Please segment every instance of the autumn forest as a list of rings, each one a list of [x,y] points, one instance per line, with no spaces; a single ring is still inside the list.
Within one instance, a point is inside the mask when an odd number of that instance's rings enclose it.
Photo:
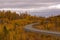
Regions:
[[[30,31],[30,32],[25,31],[24,29],[25,25],[31,24],[34,23],[38,23],[40,24],[33,25],[33,29],[34,28],[41,30],[45,30],[54,31],[60,32],[60,15],[48,17],[49,18],[42,17],[40,16],[36,17],[38,16],[33,16],[29,14],[27,13],[29,12],[21,13],[17,14],[16,12],[6,11],[0,11],[0,40],[60,40],[60,37],[52,35],[47,35],[39,33],[33,32]]]

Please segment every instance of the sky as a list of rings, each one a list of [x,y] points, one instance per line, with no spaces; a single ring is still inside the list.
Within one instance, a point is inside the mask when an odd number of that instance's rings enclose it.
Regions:
[[[12,10],[18,12],[23,12],[28,11],[30,15],[31,14],[32,15],[43,16],[47,17],[53,15],[59,15],[60,13],[60,0],[0,0],[0,10],[4,9],[5,10]]]

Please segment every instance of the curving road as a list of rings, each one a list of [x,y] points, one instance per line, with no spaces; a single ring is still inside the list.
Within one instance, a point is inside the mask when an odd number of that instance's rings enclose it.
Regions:
[[[33,28],[33,24],[34,25],[39,23],[35,23],[27,25],[24,27],[25,31],[29,32],[32,31],[30,32],[35,32],[45,34],[51,34],[55,35],[60,36],[60,32],[49,31],[45,30],[39,30],[35,28]]]

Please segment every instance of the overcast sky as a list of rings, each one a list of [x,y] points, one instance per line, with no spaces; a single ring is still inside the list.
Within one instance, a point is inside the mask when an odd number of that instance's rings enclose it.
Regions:
[[[19,13],[20,11],[27,11],[30,12],[30,14],[34,15],[35,13],[36,15],[40,15],[41,16],[57,15],[60,14],[59,12],[60,12],[60,0],[0,0],[0,9],[3,9],[3,8],[7,10],[9,9],[12,10],[12,9],[16,11],[17,10]],[[7,9],[7,8],[9,8]],[[16,8],[14,9],[14,8]],[[57,14],[56,13],[57,13]]]
[[[58,0],[0,0],[0,8],[29,8],[40,7],[47,6],[56,5],[60,3],[60,1]]]

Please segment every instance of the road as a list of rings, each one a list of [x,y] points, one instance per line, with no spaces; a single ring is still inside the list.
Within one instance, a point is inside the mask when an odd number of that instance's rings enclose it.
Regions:
[[[24,27],[25,31],[31,32],[29,31],[34,32],[45,34],[50,34],[60,36],[60,32],[57,32],[45,30],[41,30],[34,28],[33,29],[33,25],[37,24],[39,23],[35,23],[27,25]]]

